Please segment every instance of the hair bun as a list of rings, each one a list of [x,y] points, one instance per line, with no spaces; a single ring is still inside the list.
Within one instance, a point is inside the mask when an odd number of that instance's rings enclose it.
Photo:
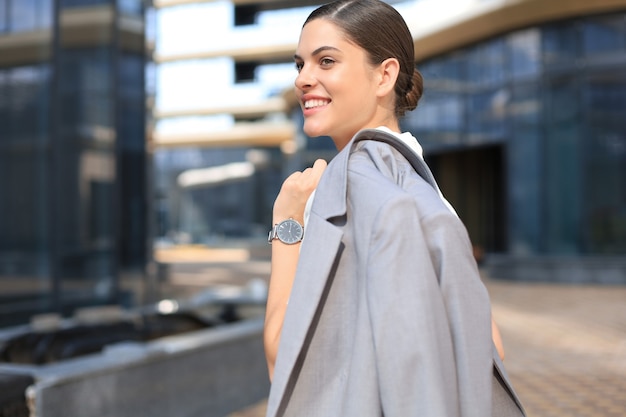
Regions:
[[[418,103],[422,96],[423,92],[423,78],[420,72],[415,68],[411,80],[411,87],[406,94],[406,103],[408,111],[415,109],[417,107]]]
[[[404,96],[397,96],[397,115],[401,117],[408,111],[412,111],[417,107],[418,103],[422,96],[423,92],[423,79],[421,73],[416,69],[415,69],[405,91]]]

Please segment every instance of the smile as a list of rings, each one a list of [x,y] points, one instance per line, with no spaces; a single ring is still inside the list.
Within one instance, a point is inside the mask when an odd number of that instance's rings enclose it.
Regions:
[[[305,109],[309,109],[319,107],[321,107],[326,105],[331,101],[327,100],[315,99],[311,99],[304,102],[304,107]]]

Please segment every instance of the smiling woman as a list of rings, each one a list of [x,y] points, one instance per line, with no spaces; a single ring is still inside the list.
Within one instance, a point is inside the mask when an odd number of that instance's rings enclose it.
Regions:
[[[524,416],[524,412],[507,378],[493,341],[500,345],[496,326],[493,333],[489,297],[480,277],[465,228],[449,203],[445,200],[424,161],[419,143],[410,133],[400,133],[399,118],[416,107],[422,93],[422,77],[414,66],[413,39],[402,17],[391,5],[377,0],[344,0],[326,4],[312,12],[303,26],[294,58],[297,71],[294,90],[304,116],[304,132],[310,136],[330,136],[340,153],[329,163],[318,159],[312,167],[287,177],[273,206],[273,230],[286,221],[305,232],[303,238],[291,239],[271,233],[272,255],[264,340],[272,385],[267,416],[451,417]]]

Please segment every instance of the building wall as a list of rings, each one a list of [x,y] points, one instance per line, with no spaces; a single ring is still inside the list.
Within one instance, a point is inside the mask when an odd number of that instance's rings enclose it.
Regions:
[[[144,78],[145,54],[142,1],[46,0],[1,0],[0,5],[0,295],[1,325],[25,322],[31,314],[55,311],[65,313],[80,305],[120,302],[121,297],[118,281],[124,270],[142,271],[147,260],[145,106]]]

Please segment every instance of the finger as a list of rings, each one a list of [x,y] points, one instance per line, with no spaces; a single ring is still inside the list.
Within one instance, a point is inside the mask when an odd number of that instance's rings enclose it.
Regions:
[[[315,169],[319,169],[324,170],[327,166],[327,162],[323,159],[318,159],[314,162],[313,167]]]
[[[327,166],[327,165],[326,161],[322,159],[319,159],[314,162],[313,166],[304,170],[303,173],[304,174],[317,180],[318,179],[320,178]]]

